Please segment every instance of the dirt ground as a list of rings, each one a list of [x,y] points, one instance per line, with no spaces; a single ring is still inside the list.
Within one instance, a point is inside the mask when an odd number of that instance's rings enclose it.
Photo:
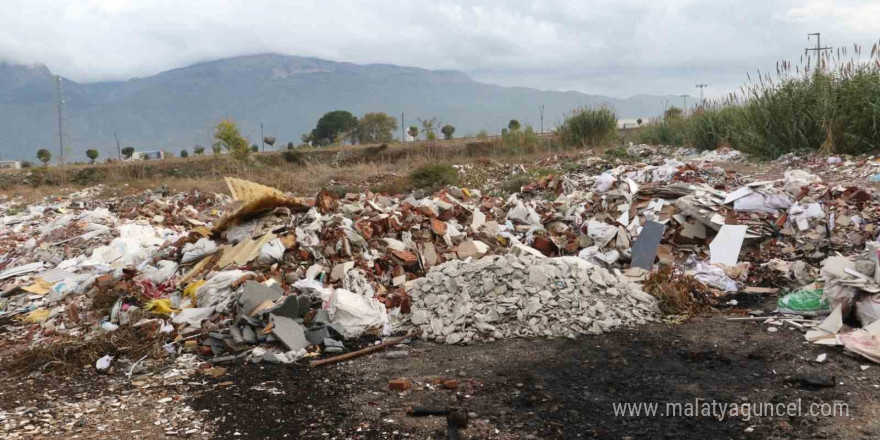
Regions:
[[[470,414],[470,426],[461,432],[464,439],[578,439],[734,438],[755,439],[818,438],[870,439],[880,435],[880,402],[875,401],[880,385],[880,367],[861,368],[869,362],[845,355],[840,349],[808,345],[798,331],[782,329],[771,334],[762,323],[726,321],[731,312],[717,312],[678,324],[657,324],[573,340],[512,340],[466,346],[447,346],[417,341],[406,349],[409,357],[391,360],[381,353],[331,366],[317,367],[268,365],[239,367],[214,383],[233,382],[232,386],[204,386],[190,403],[194,409],[206,412],[206,425],[213,425],[214,439],[315,438],[345,439],[446,438],[446,421],[443,416],[415,417],[406,414],[411,407],[458,408]],[[667,403],[694,403],[696,398],[720,403],[800,405],[802,416],[758,416],[758,407],[747,416],[718,419],[708,416],[662,416]],[[658,416],[615,416],[615,403],[659,403]],[[812,404],[828,404],[849,411],[838,417],[808,416]],[[409,378],[413,388],[404,392],[389,391],[388,380]],[[447,391],[436,379],[456,379],[459,388]],[[820,353],[828,353],[828,360],[821,364],[814,361]],[[831,382],[828,387],[809,385],[814,380]]]

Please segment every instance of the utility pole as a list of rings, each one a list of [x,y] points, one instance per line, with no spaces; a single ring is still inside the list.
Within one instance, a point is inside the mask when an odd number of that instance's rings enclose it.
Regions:
[[[261,127],[261,135],[262,151],[265,152],[265,138],[263,128],[263,123],[262,120],[260,125]]]
[[[61,88],[61,77],[56,75],[57,106],[58,119],[59,135],[59,152],[60,150],[59,162],[62,167],[64,164],[64,151],[63,130],[63,126],[62,122],[63,118],[63,100]]]
[[[405,130],[405,113],[401,112],[401,132],[402,136],[401,139],[402,143],[406,143]]]
[[[810,51],[815,51],[817,58],[817,69],[822,69],[822,52],[833,49],[830,47],[821,47],[821,33],[816,33],[811,33],[807,34],[809,41],[812,36],[816,36],[817,40],[816,47],[814,48],[806,48],[805,51],[808,55]]]
[[[708,84],[700,83],[702,84],[697,84],[696,87],[700,89],[700,103],[702,104],[704,99],[704,95],[703,92],[704,88],[708,87]]]
[[[118,158],[118,161],[121,161],[121,155],[120,138],[118,134],[119,133],[114,133],[115,138],[116,142]]]
[[[543,134],[544,132],[544,104],[542,104],[539,106],[540,114],[541,125],[541,129],[540,133]]]

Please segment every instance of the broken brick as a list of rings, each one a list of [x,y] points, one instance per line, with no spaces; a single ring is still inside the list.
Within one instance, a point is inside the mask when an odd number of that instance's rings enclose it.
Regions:
[[[389,389],[396,391],[405,391],[411,388],[411,383],[409,379],[396,379],[389,381],[388,386],[389,384]]]

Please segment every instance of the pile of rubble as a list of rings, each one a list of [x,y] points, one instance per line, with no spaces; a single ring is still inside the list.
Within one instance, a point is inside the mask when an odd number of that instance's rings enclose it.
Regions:
[[[656,300],[642,291],[619,273],[615,274],[575,257],[548,258],[531,255],[488,256],[475,262],[454,260],[432,268],[425,277],[415,281],[409,293],[412,298],[411,322],[419,327],[424,338],[452,344],[517,337],[532,337],[539,336],[572,338],[579,334],[598,334],[623,326],[650,322],[658,313]]]
[[[323,191],[311,198],[300,198],[250,182],[227,178],[231,197],[194,192],[168,196],[163,189],[129,197],[100,199],[100,187],[30,205],[9,199],[0,201],[0,289],[0,313],[6,346],[39,347],[74,340],[90,341],[122,327],[138,329],[143,338],[159,340],[162,350],[137,359],[103,358],[96,368],[106,369],[123,362],[129,376],[145,372],[157,364],[198,356],[212,365],[238,361],[285,362],[344,353],[368,343],[362,340],[418,329],[425,338],[451,343],[534,336],[568,337],[651,321],[659,314],[655,301],[635,284],[660,265],[672,266],[716,290],[719,299],[727,292],[776,292],[776,275],[802,286],[814,281],[814,266],[838,253],[852,257],[877,240],[878,210],[872,193],[856,185],[831,183],[803,170],[791,170],[780,180],[753,182],[708,160],[740,160],[741,156],[725,150],[692,160],[645,146],[632,146],[628,152],[642,162],[585,157],[573,167],[558,160],[540,164],[560,172],[534,179],[509,196],[497,197],[476,189],[449,187],[423,197]],[[860,289],[870,292],[867,272],[853,269]],[[459,173],[475,172],[473,167],[459,167]]]

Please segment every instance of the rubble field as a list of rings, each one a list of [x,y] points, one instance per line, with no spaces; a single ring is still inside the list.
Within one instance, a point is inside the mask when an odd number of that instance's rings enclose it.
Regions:
[[[622,153],[551,155],[531,165],[486,161],[454,166],[460,184],[405,194],[321,190],[316,194],[294,194],[229,176],[226,192],[170,192],[165,188],[114,195],[101,185],[48,196],[36,202],[0,194],[0,430],[3,438],[308,438],[369,439],[408,438],[875,438],[880,432],[880,372],[880,203],[876,196],[880,160],[873,157],[784,156],[771,163],[755,163],[735,150],[702,151],[633,144]],[[620,413],[622,404],[696,402],[736,404],[736,413],[647,417]],[[755,404],[792,404],[846,407],[846,414],[815,416],[760,413]]]

